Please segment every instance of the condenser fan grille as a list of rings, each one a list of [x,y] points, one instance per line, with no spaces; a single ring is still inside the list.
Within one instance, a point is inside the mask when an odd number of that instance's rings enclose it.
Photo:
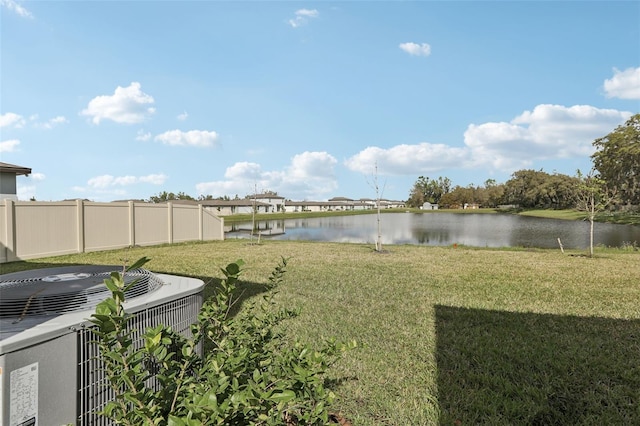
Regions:
[[[72,267],[51,268],[0,275],[0,317],[17,317],[22,318],[26,316],[59,314],[90,309],[109,296],[110,292],[104,283],[105,279],[110,277],[111,272],[121,270],[119,266],[76,266]],[[125,294],[127,299],[143,295],[158,289],[163,283],[156,275],[144,269],[136,269],[125,273],[125,282],[132,285]]]

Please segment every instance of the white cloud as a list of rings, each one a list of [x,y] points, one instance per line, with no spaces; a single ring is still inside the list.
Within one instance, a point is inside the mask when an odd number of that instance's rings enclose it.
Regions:
[[[20,2],[13,0],[0,0],[0,5],[7,8],[9,10],[14,12],[20,16],[26,18],[33,18],[32,13],[21,5]]]
[[[162,174],[155,174],[138,177],[129,175],[116,177],[108,174],[94,177],[88,180],[87,185],[94,189],[103,189],[116,186],[129,186],[138,183],[149,183],[157,185],[163,184],[166,180],[166,176]]]
[[[400,175],[411,175],[440,170],[447,168],[463,166],[470,159],[468,150],[464,148],[457,148],[442,144],[436,144],[423,142],[415,145],[403,144],[386,149],[375,147],[368,147],[346,160],[345,165],[351,170],[370,175],[374,175],[377,164],[379,174]]]
[[[198,183],[196,189],[199,195],[210,195],[219,196],[237,194],[241,196],[247,195],[257,191],[271,190],[295,199],[320,199],[338,188],[334,170],[337,160],[327,152],[304,152],[293,157],[290,164],[281,171],[263,171],[259,164],[248,162],[239,162],[227,168],[224,176],[226,180]]]
[[[104,189],[88,188],[80,186],[75,186],[71,189],[76,192],[82,193],[84,198],[88,198],[94,201],[108,201],[118,197],[121,198],[127,198],[128,194],[126,190],[120,188],[112,189]]]
[[[63,116],[58,116],[54,118],[49,120],[41,125],[43,127],[47,129],[51,129],[56,126],[60,124],[64,124],[70,122]]]
[[[14,152],[17,148],[20,143],[20,141],[16,139],[10,139],[12,140],[8,140],[0,142],[0,153],[7,152]]]
[[[113,95],[104,95],[93,98],[88,105],[80,114],[92,117],[93,123],[98,124],[104,119],[113,121],[118,123],[131,124],[142,122],[155,112],[155,108],[148,106],[154,103],[153,97],[141,91],[141,85],[137,82],[133,82],[127,87],[117,87]]]
[[[224,177],[229,180],[238,180],[251,181],[260,179],[262,173],[260,165],[256,163],[244,162],[239,162],[227,168],[225,172]]]
[[[12,126],[16,128],[22,128],[25,124],[25,119],[21,115],[10,112],[0,115],[0,128]]]
[[[593,153],[592,142],[597,138],[606,135],[629,118],[632,113],[608,109],[600,109],[586,105],[566,106],[541,104],[537,106],[531,111],[524,112],[509,122],[490,122],[479,124],[470,124],[464,134],[464,146],[460,147],[432,143],[406,144],[397,145],[390,148],[368,147],[345,161],[345,165],[351,170],[370,175],[374,173],[377,164],[379,174],[404,175],[416,175],[454,168],[485,168],[494,170],[511,171],[531,166],[534,160],[544,160],[586,157]]]
[[[297,28],[303,25],[307,24],[308,20],[316,18],[319,16],[319,12],[315,9],[300,9],[295,12],[295,17],[288,21],[289,25],[294,28]]]
[[[630,99],[635,100],[640,99],[640,67],[635,68],[629,68],[623,71],[613,68],[614,76],[610,79],[605,80],[604,86],[606,97],[611,98]]]
[[[150,140],[152,136],[150,132],[145,132],[145,131],[141,129],[139,130],[138,131],[135,140],[140,141],[148,141]]]
[[[429,56],[431,53],[431,46],[425,42],[420,44],[412,42],[407,42],[399,44],[399,48],[413,56]]]
[[[23,128],[27,124],[27,120],[21,115],[9,112],[0,116],[0,127],[6,127]],[[39,114],[32,114],[28,119],[31,125],[35,127],[50,129],[60,124],[68,123],[69,121],[63,116],[57,116],[45,122],[38,122]]]
[[[105,188],[116,185],[116,181],[121,182],[125,181],[128,178],[126,177],[117,178],[111,175],[104,175],[95,177],[89,179],[87,183],[88,186],[94,188]]]
[[[183,113],[179,114],[176,118],[180,121],[184,121],[188,118],[188,114],[185,110]]]
[[[16,192],[16,193],[18,200],[25,201],[30,200],[35,197],[36,191],[36,186],[34,185],[17,185]]]
[[[464,135],[465,145],[470,149],[474,165],[489,165],[494,168],[504,170],[513,170],[531,165],[534,160],[558,159],[590,156],[593,152],[592,142],[597,138],[606,135],[631,116],[631,113],[609,109],[601,109],[586,105],[567,106],[543,104],[537,106],[531,111],[526,111],[509,122],[490,122],[477,125],[473,124],[469,125]]]
[[[167,145],[180,146],[190,146],[207,147],[216,145],[218,138],[216,131],[209,131],[193,130],[185,132],[178,130],[172,130],[155,136],[154,140],[161,142]]]
[[[335,158],[326,152],[308,152],[308,151],[301,154],[298,154],[293,157],[290,165],[287,170],[287,176],[290,176],[295,179],[310,179],[319,178],[324,179],[333,177],[333,170],[338,161]]]
[[[43,181],[47,178],[46,177],[43,173],[32,173],[30,176],[30,178],[34,181]]]
[[[163,174],[149,174],[151,175],[143,176],[139,177],[139,181],[143,183],[148,183],[156,185],[160,185],[167,181],[167,176]]]

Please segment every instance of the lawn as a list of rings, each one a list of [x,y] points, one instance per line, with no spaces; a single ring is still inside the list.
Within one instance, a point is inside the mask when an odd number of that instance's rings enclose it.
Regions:
[[[300,309],[300,315],[287,323],[287,332],[306,341],[315,342],[334,336],[343,341],[358,340],[360,347],[350,352],[331,370],[329,379],[339,397],[335,408],[356,425],[584,424],[640,424],[640,251],[596,248],[596,258],[588,258],[577,252],[561,254],[559,250],[497,250],[460,247],[386,246],[388,253],[376,253],[370,245],[262,240],[262,244],[251,244],[244,239],[218,242],[181,244],[64,256],[3,265],[2,272],[64,264],[110,264],[146,256],[153,260],[146,266],[153,271],[194,276],[213,282],[222,276],[218,268],[239,258],[246,260],[246,297],[252,297],[282,256],[290,258],[286,279],[277,298],[279,304]]]

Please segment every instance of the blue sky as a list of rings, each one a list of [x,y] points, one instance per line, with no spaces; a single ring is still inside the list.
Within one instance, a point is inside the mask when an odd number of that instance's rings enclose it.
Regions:
[[[470,2],[448,1],[366,2],[72,1],[34,1],[0,0],[0,161],[32,168],[31,176],[18,178],[19,199],[55,200],[81,198],[97,201],[147,198],[162,191],[184,192],[190,195],[241,196],[270,189],[291,200],[324,200],[334,197],[375,198],[374,182],[376,175],[384,199],[406,200],[418,176],[449,177],[455,185],[483,184],[488,178],[504,183],[514,171],[526,168],[570,174],[591,169],[592,140],[607,134],[640,110],[640,2],[518,1]]]

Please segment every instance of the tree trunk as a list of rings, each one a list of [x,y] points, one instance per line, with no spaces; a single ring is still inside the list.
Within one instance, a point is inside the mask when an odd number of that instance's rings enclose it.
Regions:
[[[594,239],[594,218],[592,214],[590,217],[590,249],[589,253],[590,257],[593,257],[594,255],[593,243]]]
[[[589,252],[589,256],[592,257],[594,256],[594,250],[593,246],[594,238],[594,224],[596,209],[595,197],[596,196],[592,195],[590,201],[590,210],[589,214],[590,228],[590,239]]]

